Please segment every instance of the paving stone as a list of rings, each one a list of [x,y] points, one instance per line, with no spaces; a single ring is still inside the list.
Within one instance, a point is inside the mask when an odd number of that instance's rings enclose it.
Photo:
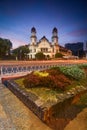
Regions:
[[[51,130],[51,128],[50,128],[46,125],[36,116],[18,99],[11,91],[2,84],[0,82],[0,130]]]

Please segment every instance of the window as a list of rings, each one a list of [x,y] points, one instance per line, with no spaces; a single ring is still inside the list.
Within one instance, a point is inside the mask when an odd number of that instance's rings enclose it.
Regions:
[[[30,53],[32,53],[32,49],[30,49]]]
[[[30,55],[30,56],[32,60],[32,55]]]
[[[48,48],[41,48],[41,52],[48,52]]]

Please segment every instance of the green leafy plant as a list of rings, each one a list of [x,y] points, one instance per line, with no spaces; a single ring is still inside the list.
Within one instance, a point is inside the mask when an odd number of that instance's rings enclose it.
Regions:
[[[37,52],[39,53],[36,53],[35,58],[38,60],[44,60],[45,59],[45,55],[41,52]]]
[[[81,64],[77,66],[82,69],[84,68],[87,68],[87,64]]]
[[[55,56],[55,58],[63,58],[63,54],[61,53],[56,53]]]
[[[79,80],[85,77],[86,76],[84,70],[81,69],[77,66],[66,66],[62,67],[59,67],[60,71],[66,75],[73,78],[74,79]]]

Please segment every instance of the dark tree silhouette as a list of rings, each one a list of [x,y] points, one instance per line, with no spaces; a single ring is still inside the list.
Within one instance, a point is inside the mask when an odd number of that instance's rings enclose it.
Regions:
[[[29,49],[27,45],[25,46],[21,46],[13,50],[13,52],[12,52],[14,56],[18,58],[20,60],[26,60],[27,58],[27,54],[29,53]]]
[[[6,39],[0,38],[0,58],[3,59],[6,55],[10,56],[11,53],[12,43],[9,39]]]

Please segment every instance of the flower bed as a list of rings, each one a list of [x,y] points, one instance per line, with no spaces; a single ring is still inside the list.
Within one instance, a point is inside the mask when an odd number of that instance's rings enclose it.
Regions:
[[[39,72],[39,71],[32,72],[32,73],[28,75],[24,78],[16,80],[16,83],[20,85],[20,87],[21,87],[27,91],[28,92],[34,93],[35,95],[39,96],[41,100],[46,101],[56,101],[57,99],[58,94],[65,93],[65,92],[75,88],[78,86],[87,86],[86,78],[85,76],[85,72],[83,69],[82,71],[80,70],[84,75],[79,78],[81,79],[76,80],[73,76],[77,73],[79,73],[79,71],[74,71],[74,72],[72,77],[68,75],[67,77],[66,73],[62,73],[59,67],[55,67],[44,71]],[[65,67],[67,71],[66,72],[69,70],[69,71],[73,69],[76,69],[76,67],[74,68],[72,67]],[[69,68],[73,68],[71,69]]]
[[[62,73],[61,74],[60,70],[50,69],[49,70],[45,70],[45,73],[44,71],[42,72],[33,72],[25,77],[24,81],[23,82],[25,87],[28,88],[33,88],[40,87],[38,88],[43,87],[55,89],[65,90],[66,87],[72,83],[72,80],[67,77]]]

